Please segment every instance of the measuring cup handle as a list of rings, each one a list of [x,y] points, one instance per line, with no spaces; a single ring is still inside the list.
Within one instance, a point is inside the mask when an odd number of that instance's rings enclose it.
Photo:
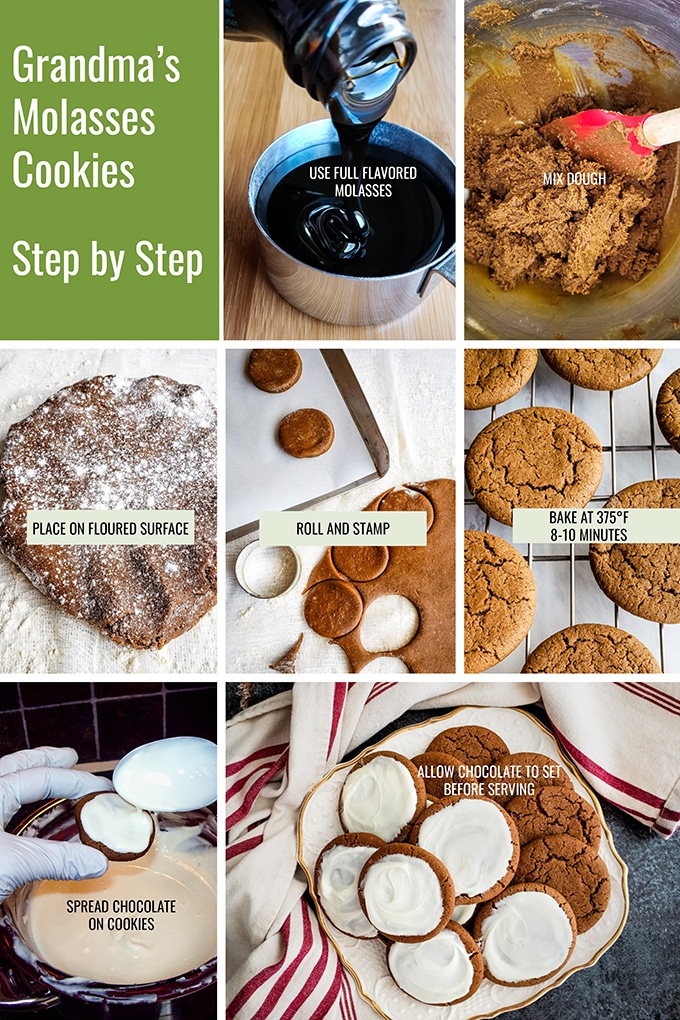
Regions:
[[[440,262],[431,267],[425,275],[418,289],[418,293],[421,298],[426,295],[427,290],[434,273],[438,274],[455,286],[456,280],[456,249],[455,244],[450,253]]]

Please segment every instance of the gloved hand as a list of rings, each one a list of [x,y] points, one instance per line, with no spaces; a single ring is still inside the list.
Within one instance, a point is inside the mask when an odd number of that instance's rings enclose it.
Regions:
[[[72,748],[39,747],[31,750],[23,750],[0,758],[0,823],[2,830],[21,805],[55,797],[79,798],[91,792],[112,789],[112,783],[107,779],[71,769],[79,757]],[[12,835],[0,830],[0,902],[21,885],[39,879],[73,880],[100,877],[106,870],[108,861],[100,851],[77,842],[64,842]]]

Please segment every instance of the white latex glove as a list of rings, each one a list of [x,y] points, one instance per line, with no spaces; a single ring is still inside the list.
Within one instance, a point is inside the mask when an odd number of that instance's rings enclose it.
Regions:
[[[72,748],[39,747],[35,749],[20,751],[0,758],[0,823],[2,830],[22,805],[55,797],[63,797],[77,799],[91,792],[111,789],[113,784],[107,779],[71,769],[79,757]],[[74,880],[98,877],[105,873],[108,863],[106,858],[100,851],[77,842],[62,842],[12,835],[0,830],[0,902],[21,885],[40,879]]]

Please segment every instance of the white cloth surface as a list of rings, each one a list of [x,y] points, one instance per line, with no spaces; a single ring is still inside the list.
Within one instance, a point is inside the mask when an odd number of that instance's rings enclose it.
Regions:
[[[346,353],[389,449],[390,465],[387,475],[320,503],[318,508],[325,510],[360,510],[376,496],[390,487],[442,477],[455,478],[455,351],[448,349],[379,349],[349,349]],[[225,582],[227,613],[227,673],[263,673],[293,645],[301,632],[305,635],[297,662],[297,673],[348,673],[347,659],[342,649],[311,631],[304,621],[301,592],[311,569],[321,557],[325,547],[298,547],[302,565],[301,579],[292,591],[276,599],[256,599],[241,589],[235,577],[235,562],[243,547],[256,538],[255,533],[227,544],[227,574]],[[393,660],[388,671],[395,672]]]
[[[227,824],[228,830],[227,919],[228,1017],[232,1020],[283,1020],[291,1016],[303,1020],[373,1020],[375,1014],[349,981],[305,894],[306,882],[296,863],[297,818],[304,797],[340,759],[407,710],[475,705],[518,706],[542,701],[556,733],[589,783],[600,793],[666,838],[680,825],[680,685],[672,683],[563,683],[402,681],[373,683],[296,682],[293,689],[237,715],[227,727]]]
[[[0,671],[7,673],[204,673],[216,670],[217,640],[215,609],[203,617],[196,626],[160,650],[139,650],[116,644],[93,627],[65,613],[34,587],[23,573],[8,559],[0,554]],[[109,374],[140,377],[156,374],[167,376],[181,382],[200,385],[216,402],[216,360],[214,351],[203,349],[108,348],[104,346],[96,349],[30,349],[0,351],[0,440],[4,441],[10,425],[20,421],[59,389],[82,379]]]

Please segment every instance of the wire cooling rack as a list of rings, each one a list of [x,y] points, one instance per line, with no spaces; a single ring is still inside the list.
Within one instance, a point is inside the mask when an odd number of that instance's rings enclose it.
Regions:
[[[657,366],[649,376],[632,386],[616,391],[591,391],[569,384],[554,373],[541,356],[531,381],[513,398],[489,409],[465,412],[465,450],[466,454],[473,439],[486,424],[511,410],[531,406],[556,406],[570,411],[589,423],[602,443],[605,461],[601,483],[588,507],[601,507],[615,492],[636,481],[680,476],[680,457],[663,439],[656,423],[655,406],[659,386],[680,364],[680,349],[666,349]],[[535,577],[537,590],[537,608],[531,630],[517,650],[488,672],[493,673],[518,673],[531,650],[552,633],[576,623],[602,623],[616,626],[637,636],[656,657],[664,673],[680,673],[680,625],[665,625],[643,620],[619,608],[602,593],[591,573],[587,543],[544,545],[531,543],[516,546],[525,557]],[[479,509],[466,488],[465,501],[466,528],[494,532],[512,543],[512,529],[492,520]]]

